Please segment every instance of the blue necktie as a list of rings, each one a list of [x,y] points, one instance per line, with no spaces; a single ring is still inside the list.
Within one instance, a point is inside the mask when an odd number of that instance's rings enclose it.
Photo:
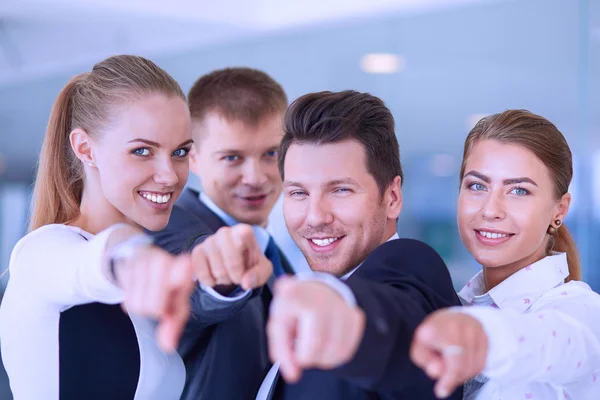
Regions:
[[[285,270],[284,270],[279,250],[272,237],[270,237],[265,251],[265,256],[272,262],[273,266],[273,271],[276,278],[285,274]]]

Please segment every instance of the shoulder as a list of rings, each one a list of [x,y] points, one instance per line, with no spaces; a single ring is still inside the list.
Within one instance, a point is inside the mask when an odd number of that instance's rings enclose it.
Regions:
[[[19,240],[13,249],[11,256],[11,268],[20,260],[25,258],[29,261],[33,258],[42,257],[48,260],[52,253],[68,250],[69,246],[76,246],[82,243],[86,243],[85,237],[78,233],[78,228],[71,227],[61,224],[49,224],[41,227],[29,233]]]
[[[68,226],[61,224],[49,224],[41,227],[29,233],[19,240],[15,246],[14,251],[18,252],[25,248],[32,249],[38,246],[45,246],[48,244],[63,243],[67,243],[71,242],[76,243],[86,240],[84,236],[78,232],[78,228]]]
[[[401,238],[389,241],[376,248],[367,258],[359,269],[360,275],[371,278],[380,277],[387,277],[394,279],[401,277],[422,282],[432,287],[453,287],[449,271],[442,257],[429,245],[418,240]]]
[[[172,253],[178,253],[187,249],[191,248],[194,243],[199,239],[214,233],[204,221],[196,215],[177,205],[173,207],[168,225],[162,230],[153,232],[145,231],[153,237],[157,245]]]
[[[419,270],[425,268],[446,268],[446,265],[441,257],[432,247],[425,243],[418,240],[402,238],[386,242],[376,248],[365,261],[365,263],[376,261],[380,262],[383,261],[400,265],[409,269],[418,268]]]
[[[175,231],[180,231],[183,229],[201,230],[212,233],[205,221],[199,216],[176,204],[173,207],[168,224],[164,229],[156,232],[149,232],[152,234],[171,233]]]
[[[600,310],[600,295],[592,290],[589,285],[581,281],[569,281],[568,283],[562,284],[544,293],[536,303],[537,309],[551,308],[554,309],[560,309],[564,307],[575,307],[583,309],[594,309],[596,315]]]

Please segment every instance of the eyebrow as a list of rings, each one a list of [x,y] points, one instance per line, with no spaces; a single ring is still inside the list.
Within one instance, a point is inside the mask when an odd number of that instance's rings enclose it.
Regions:
[[[223,154],[242,153],[244,149],[227,148],[226,149],[218,150],[213,153],[214,154],[218,155]],[[268,151],[278,150],[280,146],[273,146],[264,150],[265,152]]]
[[[517,178],[511,178],[503,180],[503,185],[510,185],[522,183],[529,183],[537,187],[537,183],[531,179],[527,177],[519,177]],[[489,184],[492,181],[489,177],[479,172],[473,170],[466,173],[463,178],[468,176],[472,176],[485,182]]]
[[[322,186],[334,186],[342,184],[348,184],[356,186],[360,186],[356,181],[349,177],[338,179],[337,179],[325,182]],[[283,182],[283,186],[286,187],[293,186],[304,187],[303,183],[292,181],[287,180]]]
[[[139,142],[142,143],[158,148],[162,147],[159,143],[145,139],[140,138],[136,138],[128,142],[129,143]],[[177,148],[183,147],[183,146],[194,143],[195,142],[191,139],[188,140],[180,144]]]

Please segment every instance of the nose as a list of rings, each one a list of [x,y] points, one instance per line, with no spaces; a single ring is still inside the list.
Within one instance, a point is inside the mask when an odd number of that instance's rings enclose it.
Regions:
[[[174,167],[172,160],[170,158],[166,160],[158,160],[154,176],[155,183],[170,187],[175,186],[179,182],[179,178]]]
[[[309,204],[307,208],[306,223],[313,228],[317,228],[325,226],[330,224],[334,221],[334,217],[328,200],[313,193],[309,199]]]
[[[490,193],[487,197],[481,211],[483,219],[490,221],[504,219],[506,215],[505,208],[504,199],[503,195],[499,190],[495,193]]]
[[[263,186],[267,181],[267,175],[265,172],[264,167],[259,160],[248,159],[243,167],[242,179],[242,183],[249,186],[257,188]]]

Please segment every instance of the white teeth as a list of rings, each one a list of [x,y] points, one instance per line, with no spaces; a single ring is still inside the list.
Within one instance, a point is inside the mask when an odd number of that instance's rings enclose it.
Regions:
[[[153,202],[158,204],[162,204],[166,203],[170,200],[171,194],[161,195],[151,194],[147,193],[143,193],[142,196],[147,199]]]
[[[318,246],[324,247],[334,242],[340,238],[326,238],[324,239],[311,239],[312,242]]]
[[[487,238],[494,239],[502,238],[510,236],[508,235],[510,234],[505,234],[495,233],[484,231],[479,231],[479,233],[483,236]]]

